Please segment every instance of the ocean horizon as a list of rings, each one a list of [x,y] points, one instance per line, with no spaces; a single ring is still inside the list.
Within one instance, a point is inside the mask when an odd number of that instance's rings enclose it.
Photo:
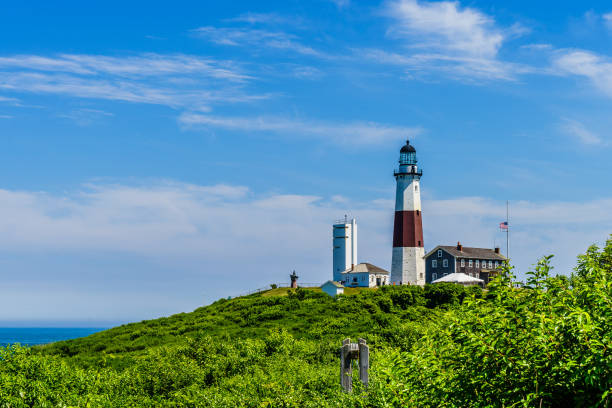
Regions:
[[[19,344],[23,346],[30,346],[46,344],[54,342],[88,336],[92,334],[107,329],[105,328],[79,327],[62,327],[58,328],[54,327],[16,327],[12,328],[8,327],[0,328],[0,346],[5,347],[12,344]]]

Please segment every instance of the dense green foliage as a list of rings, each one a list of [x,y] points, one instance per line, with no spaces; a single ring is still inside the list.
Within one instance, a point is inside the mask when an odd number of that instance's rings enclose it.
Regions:
[[[593,246],[580,260],[572,278],[550,276],[547,257],[539,262],[524,288],[513,288],[510,268],[485,292],[450,284],[421,287],[388,287],[331,298],[319,292],[300,289],[285,296],[268,296],[281,288],[231,300],[224,299],[190,313],[126,325],[83,338],[30,349],[18,347],[0,349],[0,407],[58,406],[297,407],[457,407],[532,406],[536,407],[609,406],[612,367],[610,322],[612,317],[612,239],[602,251]],[[371,383],[368,391],[357,388],[352,395],[343,394],[339,388],[338,347],[344,337],[365,337],[371,346]]]

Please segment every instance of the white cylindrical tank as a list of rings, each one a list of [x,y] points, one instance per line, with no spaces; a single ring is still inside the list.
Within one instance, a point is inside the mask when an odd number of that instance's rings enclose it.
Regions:
[[[357,264],[357,226],[355,218],[350,220],[346,219],[338,221],[333,225],[333,280],[339,282],[343,280],[342,273]]]

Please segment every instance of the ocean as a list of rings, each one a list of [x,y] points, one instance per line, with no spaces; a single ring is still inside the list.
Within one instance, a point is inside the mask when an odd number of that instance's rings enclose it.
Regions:
[[[87,336],[94,333],[106,329],[104,328],[0,328],[0,346],[3,347],[10,344],[19,343],[22,345],[36,345],[45,344],[53,342]]]

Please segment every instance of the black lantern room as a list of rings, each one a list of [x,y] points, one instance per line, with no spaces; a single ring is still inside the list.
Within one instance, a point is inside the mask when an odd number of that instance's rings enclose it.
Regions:
[[[415,165],[417,162],[416,151],[414,147],[410,144],[408,139],[405,144],[400,150],[400,154],[399,165]]]

